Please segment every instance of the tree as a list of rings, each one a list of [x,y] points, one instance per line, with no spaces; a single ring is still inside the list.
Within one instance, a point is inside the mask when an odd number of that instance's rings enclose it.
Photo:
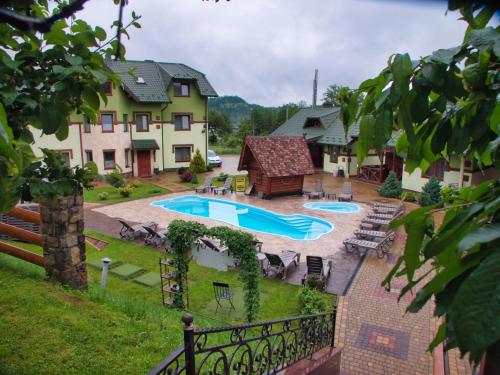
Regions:
[[[388,197],[397,198],[401,196],[402,192],[402,190],[401,181],[399,181],[394,171],[390,171],[388,176],[379,190],[379,194],[384,197]]]
[[[231,133],[232,133],[232,126],[231,121],[228,115],[224,113],[217,111],[209,111],[208,116],[208,126],[210,133],[211,137],[217,139],[217,136],[223,137]]]
[[[189,166],[190,171],[194,174],[198,173],[202,173],[206,171],[206,164],[204,159],[203,158],[199,149],[196,149],[195,154],[192,159]]]
[[[360,124],[358,155],[361,163],[370,148],[383,149],[395,130],[402,132],[396,147],[399,155],[406,158],[406,169],[410,174],[418,167],[424,171],[436,160],[460,154],[474,159],[482,167],[500,167],[500,106],[497,99],[500,91],[499,58],[500,53],[499,29],[487,25],[496,9],[478,3],[454,0],[449,2],[449,11],[459,10],[468,27],[461,45],[451,48],[438,50],[418,61],[412,61],[408,54],[396,54],[390,57],[387,67],[377,76],[363,82],[355,92],[343,87],[338,96],[341,106],[341,118],[346,129],[356,121]],[[475,187],[462,188],[454,202],[442,209],[435,205],[417,209],[396,222],[393,227],[404,225],[408,235],[403,254],[382,284],[389,288],[394,277],[406,276],[408,283],[401,291],[400,298],[412,290],[418,290],[408,308],[408,312],[418,312],[431,298],[435,300],[435,315],[444,319],[429,349],[446,340],[446,349],[457,347],[477,365],[485,352],[493,365],[500,366],[500,251],[500,180],[489,180]],[[433,214],[438,210],[444,210],[443,224],[436,227]],[[357,103],[362,96],[362,104]]]
[[[133,14],[131,23],[124,27],[120,19],[113,24],[118,30],[117,37],[107,40],[106,32],[100,27],[92,27],[84,21],[72,16],[87,0],[78,0],[70,3],[58,2],[56,6],[49,6],[46,0],[19,1],[5,1],[0,8],[0,19],[5,22],[0,24],[0,189],[2,196],[0,203],[0,212],[7,211],[16,204],[20,197],[21,192],[19,187],[26,182],[22,174],[34,159],[30,144],[34,140],[27,124],[35,128],[41,129],[43,134],[54,134],[60,140],[66,139],[69,130],[67,120],[70,114],[75,112],[85,114],[94,122],[101,101],[108,101],[102,85],[109,80],[119,84],[118,77],[105,66],[105,55],[115,55],[122,58],[124,48],[120,42],[120,36],[129,25],[140,26],[137,22],[138,16]],[[73,17],[70,23],[65,20],[69,17]]]
[[[432,176],[427,183],[423,186],[421,194],[419,198],[419,203],[422,207],[435,205],[443,200],[440,193],[441,189],[441,185],[439,181],[436,177]]]
[[[323,95],[323,101],[322,106],[325,107],[335,107],[340,106],[340,101],[338,100],[338,96],[342,87],[335,84],[333,84],[328,87],[326,91]]]

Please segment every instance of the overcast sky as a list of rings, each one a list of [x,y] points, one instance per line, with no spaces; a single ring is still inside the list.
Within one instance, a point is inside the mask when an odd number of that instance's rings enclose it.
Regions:
[[[319,99],[329,84],[357,87],[360,82],[377,74],[385,65],[390,54],[408,52],[413,59],[430,54],[433,50],[459,45],[465,30],[465,22],[456,20],[460,15],[456,12],[446,14],[446,2],[350,0],[233,0],[229,1],[175,0],[130,0],[126,14],[132,10],[141,15],[142,28],[131,30],[131,40],[125,40],[127,59],[150,59],[166,62],[182,62],[205,73],[219,95],[237,95],[252,103],[271,106],[303,100],[310,104],[312,100],[312,82],[315,68],[319,69]],[[90,0],[79,16],[94,24],[102,25],[108,32],[111,21],[117,17],[117,9],[110,0]]]

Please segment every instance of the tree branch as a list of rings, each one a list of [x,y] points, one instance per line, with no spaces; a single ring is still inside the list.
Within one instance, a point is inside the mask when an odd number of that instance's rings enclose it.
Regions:
[[[27,31],[32,30],[44,33],[49,32],[54,23],[60,20],[71,16],[78,11],[83,9],[83,4],[89,0],[76,0],[61,8],[59,12],[47,18],[39,18],[31,17],[19,14],[11,10],[4,8],[0,8],[0,22],[5,22],[23,31]]]

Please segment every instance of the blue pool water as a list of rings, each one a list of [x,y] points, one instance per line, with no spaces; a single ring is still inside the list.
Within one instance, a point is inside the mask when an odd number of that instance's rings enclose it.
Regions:
[[[361,207],[358,204],[346,202],[313,202],[304,204],[305,209],[306,208],[320,210],[341,213],[355,213],[361,211]]]
[[[197,196],[184,196],[176,198],[152,202],[151,205],[161,207],[165,209],[189,215],[208,218],[224,222],[239,227],[254,231],[267,233],[275,235],[287,237],[294,240],[314,240],[333,230],[333,225],[326,221],[309,216],[297,214],[291,215],[282,215],[253,206],[230,201],[208,198]]]

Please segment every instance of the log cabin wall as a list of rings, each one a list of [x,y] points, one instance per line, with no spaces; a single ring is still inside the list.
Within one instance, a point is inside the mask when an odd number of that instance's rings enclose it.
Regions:
[[[302,193],[304,176],[275,177],[271,178],[270,185],[270,189],[269,194],[273,194],[296,193]]]

